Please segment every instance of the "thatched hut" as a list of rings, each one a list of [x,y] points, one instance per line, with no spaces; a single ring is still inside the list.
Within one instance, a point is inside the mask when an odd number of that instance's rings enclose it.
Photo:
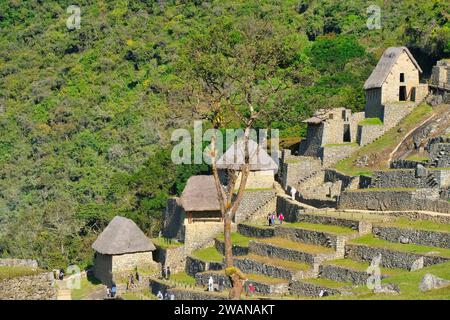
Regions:
[[[248,140],[249,163],[250,172],[246,184],[246,189],[262,189],[273,188],[274,182],[274,176],[278,168],[277,163],[272,158],[258,143],[251,139]],[[241,167],[245,162],[245,157],[244,140],[240,138],[237,142],[233,143],[221,157],[217,161],[217,168],[220,169],[220,173],[223,183],[227,184],[227,171],[228,169],[240,171]],[[238,180],[237,179],[236,188],[239,186],[241,175],[239,171]]]
[[[183,224],[183,239],[187,251],[190,251],[210,243],[219,232],[223,231],[223,226],[222,217],[215,184],[214,177],[210,175],[191,176],[187,182],[180,199],[180,202],[186,215]]]
[[[156,267],[157,265],[152,256],[152,251],[156,249],[152,242],[132,220],[116,215],[95,241],[92,246],[95,251],[94,273],[95,277],[107,285],[111,285],[115,273],[126,271],[131,271],[136,268],[147,268]]]

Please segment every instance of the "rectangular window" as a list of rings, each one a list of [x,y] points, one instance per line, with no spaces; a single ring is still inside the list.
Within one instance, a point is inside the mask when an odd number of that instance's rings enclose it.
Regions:
[[[405,77],[404,73],[400,73],[400,82],[404,82],[405,81]]]

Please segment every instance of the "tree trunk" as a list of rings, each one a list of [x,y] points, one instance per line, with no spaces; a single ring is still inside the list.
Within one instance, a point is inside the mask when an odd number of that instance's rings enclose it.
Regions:
[[[231,237],[231,226],[232,220],[228,211],[224,216],[224,242],[225,266],[226,268],[234,266],[233,265],[232,244]]]
[[[229,277],[232,283],[232,288],[229,292],[229,299],[234,300],[240,300],[242,294],[244,281],[239,275],[238,273],[235,273]]]

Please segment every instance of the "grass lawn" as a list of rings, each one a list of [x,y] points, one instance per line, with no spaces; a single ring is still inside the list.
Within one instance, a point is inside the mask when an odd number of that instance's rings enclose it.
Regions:
[[[246,274],[246,276],[248,280],[252,280],[258,282],[269,284],[279,284],[288,282],[288,280],[279,278],[275,278],[257,274]]]
[[[450,249],[448,249],[433,247],[410,244],[395,243],[376,238],[371,234],[360,237],[349,241],[353,244],[358,244],[365,245],[378,248],[384,248],[393,250],[398,251],[424,255],[439,256],[447,258],[450,258]]]
[[[193,252],[192,255],[194,257],[204,261],[221,262],[223,261],[223,257],[221,253],[219,253],[215,247],[207,247],[209,248],[200,249]]]
[[[313,254],[320,253],[330,253],[334,252],[334,249],[316,245],[302,243],[285,239],[284,238],[274,237],[275,238],[259,239],[258,242],[263,243],[271,244],[275,246],[281,247],[304,252]]]
[[[254,240],[255,239],[251,238],[245,236],[241,234],[236,232],[232,232],[231,235],[231,240],[233,245],[235,245],[243,247],[248,247],[249,243],[250,240]],[[224,241],[224,235],[222,232],[217,238],[218,240],[223,241]]]
[[[365,125],[383,125],[383,122],[378,118],[366,118],[365,120],[361,121],[358,125],[364,126]]]
[[[418,106],[395,127],[391,129],[374,142],[362,147],[348,158],[342,160],[335,165],[335,169],[345,174],[354,176],[367,174],[375,170],[387,169],[388,165],[387,161],[390,154],[403,138],[406,132],[408,132],[430,116],[433,111],[432,107],[426,104],[422,104]],[[373,165],[366,167],[358,167],[354,164],[359,157],[366,155],[369,156],[376,153],[377,158]],[[400,127],[403,131],[399,132]]]
[[[23,266],[0,266],[0,281],[6,279],[24,276],[34,275],[43,272],[42,270],[36,269],[31,268]]]
[[[157,300],[157,297],[154,295],[148,290],[145,290],[141,292],[127,292],[121,295],[121,297],[125,300]]]
[[[411,228],[415,229],[432,231],[445,232],[450,232],[450,224],[442,224],[427,220],[410,220],[406,218],[399,218],[391,222],[381,223],[382,226],[389,226],[401,228]]]
[[[176,282],[192,286],[194,286],[196,282],[195,283],[195,278],[191,276],[184,272],[180,272],[171,275],[170,280],[172,280]]]
[[[180,246],[184,245],[184,244],[173,239],[169,239],[169,241],[166,241],[166,239],[162,237],[159,237],[151,239],[155,246],[157,246],[163,249],[167,249],[180,247]]]
[[[406,160],[407,160],[419,162],[425,162],[430,160],[429,156],[421,155],[412,155],[406,158]]]
[[[88,276],[90,277],[82,277],[81,280],[81,284],[80,289],[72,289],[71,294],[72,300],[80,300],[85,298],[92,292],[99,289],[101,286],[101,282],[97,279],[92,276]]]
[[[307,230],[324,232],[336,234],[349,234],[356,233],[358,232],[352,229],[340,226],[332,225],[316,224],[304,222],[296,222],[294,223],[286,223],[281,226],[285,227],[294,228],[299,228]]]

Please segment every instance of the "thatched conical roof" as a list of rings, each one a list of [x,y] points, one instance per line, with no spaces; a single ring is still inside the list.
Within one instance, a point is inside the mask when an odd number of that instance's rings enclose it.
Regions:
[[[258,143],[251,139],[250,138],[248,142],[249,160],[249,167],[251,171],[277,170],[278,166],[275,162],[262,147],[259,146]],[[244,156],[245,152],[244,147],[244,139],[239,139],[237,142],[233,143],[223,155],[217,161],[217,168],[222,169],[227,169],[240,170],[241,166],[245,163]]]
[[[156,249],[152,242],[132,220],[119,216],[115,216],[99,236],[93,244],[92,247],[96,252],[107,255],[115,255],[140,252],[152,251]]]
[[[200,175],[196,176],[191,176],[188,180],[181,196],[181,203],[183,207],[186,212],[199,211],[216,211],[220,210],[220,205],[218,200],[217,191],[215,184],[214,177],[211,175]]]
[[[407,47],[401,46],[403,47],[390,47],[385,50],[377,65],[365,83],[364,89],[368,89],[379,88],[382,86],[401,53],[404,52],[407,54],[412,63],[413,63],[420,73],[422,73],[422,70],[413,56]]]

